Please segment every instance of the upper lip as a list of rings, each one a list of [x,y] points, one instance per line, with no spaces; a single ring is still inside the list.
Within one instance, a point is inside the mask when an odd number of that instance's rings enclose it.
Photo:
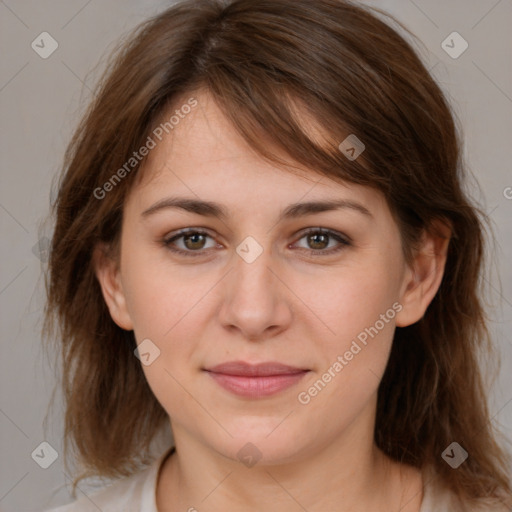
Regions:
[[[242,361],[233,361],[224,363],[205,369],[207,371],[229,375],[254,377],[259,376],[266,376],[281,375],[301,373],[308,370],[302,368],[294,367],[276,362],[264,362],[256,364],[253,364]]]

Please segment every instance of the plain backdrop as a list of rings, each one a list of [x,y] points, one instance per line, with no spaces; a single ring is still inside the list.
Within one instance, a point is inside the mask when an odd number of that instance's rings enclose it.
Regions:
[[[0,223],[2,231],[0,285],[1,355],[0,362],[0,510],[17,512],[40,510],[70,501],[62,460],[62,405],[58,391],[55,408],[45,429],[43,422],[56,381],[53,368],[43,357],[40,334],[44,293],[41,275],[45,252],[45,236],[51,236],[51,226],[40,231],[41,222],[47,214],[52,181],[59,171],[64,150],[88,100],[105,58],[117,40],[138,23],[162,10],[172,3],[155,0],[17,0],[0,1],[0,28],[2,51],[0,75],[1,147]],[[371,2],[394,15],[419,37],[424,46],[416,46],[421,56],[448,96],[464,127],[464,155],[475,180],[469,184],[471,192],[491,216],[497,241],[494,256],[494,270],[488,275],[491,327],[501,355],[502,367],[492,391],[491,409],[494,422],[500,425],[508,438],[512,438],[512,273],[510,263],[512,256],[512,175],[511,171],[512,115],[512,2],[508,0],[386,0]],[[31,455],[43,442],[49,443],[60,455],[48,469],[41,468]],[[42,32],[47,32],[59,44],[54,52],[44,60],[32,46]],[[465,40],[469,47],[455,59],[443,49],[443,43],[454,31],[458,33],[450,51],[460,51]],[[81,492],[87,492],[88,486],[80,485]]]

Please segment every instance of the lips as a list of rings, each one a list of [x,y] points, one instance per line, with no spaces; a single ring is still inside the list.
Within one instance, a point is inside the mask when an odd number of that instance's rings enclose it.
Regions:
[[[299,373],[307,370],[295,367],[285,365],[275,362],[266,362],[253,365],[242,361],[234,361],[217,365],[206,370],[211,372],[237,376],[247,376],[249,377],[279,375],[286,375]]]
[[[220,364],[204,370],[213,378],[215,382],[228,391],[236,395],[251,398],[256,398],[269,396],[285,390],[300,381],[309,370],[282,364],[275,362],[266,362],[253,365],[242,361],[235,361]]]

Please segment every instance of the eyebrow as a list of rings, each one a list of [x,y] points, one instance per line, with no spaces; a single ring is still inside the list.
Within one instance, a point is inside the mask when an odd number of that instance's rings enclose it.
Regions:
[[[168,197],[157,202],[141,213],[141,217],[146,218],[156,213],[167,209],[176,208],[200,215],[205,216],[218,218],[222,220],[227,220],[228,216],[228,212],[225,207],[215,202],[199,200],[193,198],[179,197]],[[278,221],[296,218],[311,214],[341,209],[351,209],[371,218],[374,218],[370,211],[363,205],[355,201],[342,199],[343,200],[322,200],[299,203],[294,203],[290,205],[280,213]]]

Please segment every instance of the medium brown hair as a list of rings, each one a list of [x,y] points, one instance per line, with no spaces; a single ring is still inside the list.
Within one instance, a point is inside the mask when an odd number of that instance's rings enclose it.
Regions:
[[[124,203],[144,160],[100,199],[93,192],[104,185],[140,148],[179,98],[206,89],[241,135],[264,158],[285,168],[286,162],[270,149],[278,148],[296,162],[330,178],[373,187],[383,193],[400,229],[404,253],[408,261],[422,232],[441,220],[452,227],[444,278],[424,317],[413,325],[396,330],[388,365],[379,388],[374,442],[392,459],[421,468],[431,464],[442,482],[464,499],[499,496],[504,500],[512,498],[505,452],[497,445],[495,428],[491,423],[479,357],[490,354],[491,346],[480,296],[484,249],[484,218],[463,190],[465,175],[457,116],[409,42],[378,16],[383,15],[408,32],[398,21],[381,11],[342,0],[189,0],[177,4],[144,23],[112,56],[96,94],[67,149],[54,208],[55,228],[50,250],[44,332],[48,340],[58,331],[65,405],[65,453],[72,447],[84,470],[73,482],[73,493],[79,480],[92,475],[115,477],[132,474],[146,458],[151,440],[168,422],[167,414],[151,392],[134,351],[136,344],[133,333],[121,329],[111,319],[93,268],[92,251],[102,241],[117,251]],[[469,458],[455,471],[440,455],[455,440],[469,453]],[[363,154],[351,161],[337,147],[351,133],[366,144]],[[302,121],[308,117],[323,135],[315,139]]]

